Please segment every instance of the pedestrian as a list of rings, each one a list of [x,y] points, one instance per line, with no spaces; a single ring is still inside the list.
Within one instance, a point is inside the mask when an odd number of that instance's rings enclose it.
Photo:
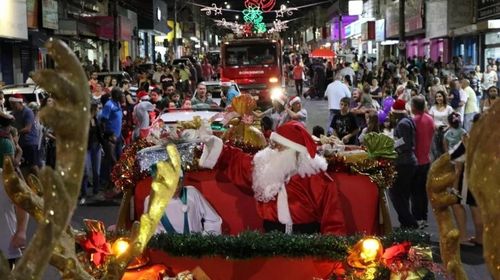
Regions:
[[[140,91],[137,96],[139,102],[135,105],[132,113],[134,125],[134,129],[132,137],[133,141],[134,141],[140,138],[144,138],[147,134],[144,130],[147,130],[150,126],[151,122],[150,113],[155,110],[155,105],[150,102],[149,95],[144,91]]]
[[[411,109],[414,116],[413,121],[415,125],[415,155],[417,159],[417,168],[415,174],[415,178],[413,181],[411,193],[411,211],[418,224],[420,229],[427,227],[427,218],[428,202],[426,188],[426,181],[430,166],[431,160],[430,155],[432,142],[434,134],[434,121],[431,115],[425,112],[426,106],[425,97],[418,95],[411,99]]]
[[[299,60],[298,59],[292,71],[293,73],[293,77],[295,84],[296,92],[297,96],[302,97],[303,91],[303,81],[305,76],[304,67],[301,61]]]
[[[381,132],[379,124],[379,120],[378,115],[376,110],[369,110],[365,113],[365,117],[367,125],[367,126],[362,129],[360,134],[359,135],[358,140],[361,146],[362,144],[363,146],[365,135],[372,132],[376,133],[380,133]]]
[[[103,127],[103,146],[105,154],[104,153],[103,163],[101,166],[101,183],[107,186],[110,182],[110,174],[113,166],[117,159],[120,157],[122,149],[122,123],[123,115],[121,107],[122,91],[118,88],[114,88],[111,92],[111,99],[107,101],[102,110],[99,119]]]
[[[0,169],[0,251],[7,259],[11,269],[14,267],[16,260],[22,256],[22,250],[26,245],[26,234],[29,217],[27,212],[20,207],[14,204],[13,202],[7,194],[4,186],[3,171],[4,170]],[[14,164],[14,157],[15,151],[13,142],[10,133],[10,127],[13,122],[12,116],[0,115],[0,162],[3,163],[5,158],[9,158]]]
[[[479,107],[477,103],[477,101],[476,92],[470,87],[470,83],[468,79],[465,78],[461,80],[461,85],[462,89],[465,91],[467,97],[466,100],[464,108],[464,117],[463,126],[465,130],[469,132],[472,126],[472,121],[474,117],[478,112],[479,114]]]
[[[90,119],[87,150],[85,163],[84,174],[82,181],[82,185],[79,198],[79,204],[82,205],[86,203],[87,196],[90,196],[90,186],[92,186],[92,194],[96,196],[100,190],[101,192],[100,177],[100,173],[102,157],[102,143],[104,141],[100,123],[97,115],[98,107],[98,103],[94,102],[91,102],[90,107]]]
[[[337,74],[333,83],[329,84],[325,92],[324,96],[328,99],[328,104],[329,114],[327,126],[327,133],[330,134],[333,132],[330,129],[332,121],[335,115],[340,114],[340,103],[341,99],[346,97],[351,99],[351,93],[348,87],[343,83],[343,79],[341,74]]]
[[[349,145],[355,145],[356,137],[359,131],[359,128],[357,124],[356,118],[354,114],[350,112],[350,106],[351,100],[347,97],[343,97],[340,101],[340,109],[338,114],[335,114],[329,127],[329,131],[332,131],[334,136],[341,140],[344,144]]]
[[[201,66],[202,68],[203,80],[205,81],[209,81],[211,80],[213,75],[214,75],[214,70],[212,66],[209,62],[207,58],[205,57]]]
[[[440,155],[444,153],[443,144],[443,140],[444,134],[449,125],[448,122],[448,117],[453,111],[450,105],[447,104],[447,94],[443,91],[438,91],[435,96],[435,104],[430,108],[429,113],[432,117],[434,122],[435,131],[434,138],[431,150],[432,158],[433,160],[437,159]]]
[[[486,96],[487,96],[482,105],[482,112],[486,112],[490,108],[492,107],[494,103],[498,101],[498,88],[495,86],[491,86],[486,92]]]
[[[296,96],[290,100],[285,110],[286,110],[287,114],[285,122],[291,121],[294,120],[300,122],[305,126],[306,126],[307,122],[307,113],[306,109],[302,107],[302,105],[300,97]]]
[[[39,143],[39,133],[35,118],[34,112],[22,103],[24,100],[22,95],[18,94],[15,94],[9,98],[9,101],[13,110],[13,115],[15,119],[14,126],[17,129],[20,136],[18,141],[23,152],[23,160],[21,164],[21,169],[25,178],[30,174],[37,175],[39,168],[39,153],[38,149]]]
[[[394,184],[389,190],[389,194],[393,205],[397,213],[401,228],[410,228],[414,229],[418,227],[417,221],[410,211],[410,202],[412,183],[414,179],[417,166],[417,159],[415,155],[415,125],[412,119],[408,117],[408,113],[405,108],[406,102],[402,99],[397,99],[393,105],[391,110],[390,117],[395,125],[394,132],[394,138],[395,142],[394,146],[398,156],[394,162],[397,174]]]
[[[179,179],[178,186],[172,198],[167,205],[156,229],[156,233],[183,234],[199,233],[213,235],[220,235],[221,231],[222,219],[211,205],[195,187],[191,186],[184,186],[182,175]],[[150,196],[147,196],[144,202],[144,209],[148,209]]]

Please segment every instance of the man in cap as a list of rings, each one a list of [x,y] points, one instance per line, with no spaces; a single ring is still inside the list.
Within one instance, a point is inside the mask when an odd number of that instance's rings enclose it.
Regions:
[[[308,233],[345,234],[344,218],[336,185],[326,173],[327,163],[324,157],[316,154],[316,145],[308,132],[300,122],[291,121],[277,128],[270,136],[271,145],[254,155],[247,154],[238,148],[223,144],[222,140],[214,136],[204,138],[206,145],[200,160],[200,166],[207,168],[217,168],[235,185],[248,191],[252,191],[257,202],[257,212],[264,221],[264,229],[268,232],[274,230],[290,233]]]
[[[13,115],[15,119],[14,126],[18,131],[19,135],[19,144],[23,152],[23,159],[21,165],[21,169],[24,175],[33,174],[38,174],[39,156],[38,142],[39,136],[34,113],[31,109],[24,105],[24,100],[22,94],[15,94],[9,98],[9,101],[13,110]]]
[[[301,100],[300,97],[296,96],[289,101],[289,105],[286,109],[287,115],[286,121],[295,120],[301,122],[304,126],[306,125],[307,117],[307,112],[305,108],[302,108]]]
[[[397,174],[393,187],[389,189],[389,194],[394,207],[398,215],[398,219],[402,228],[417,228],[418,226],[416,219],[410,211],[410,200],[412,185],[417,167],[418,162],[415,153],[415,147],[416,127],[414,121],[408,117],[408,113],[406,110],[406,102],[402,99],[397,99],[392,107],[390,115],[391,121],[395,124],[394,133],[394,138],[395,142],[394,146],[397,153],[397,157],[395,161],[395,166]]]

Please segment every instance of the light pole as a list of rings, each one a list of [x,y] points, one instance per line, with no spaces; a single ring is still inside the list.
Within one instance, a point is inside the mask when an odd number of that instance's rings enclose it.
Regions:
[[[177,58],[177,21],[177,0],[174,0],[174,15],[173,32],[173,41],[174,51],[173,49],[174,54],[174,58]]]
[[[402,64],[405,60],[406,58],[406,54],[405,33],[405,0],[399,0],[399,42],[398,46],[399,50],[399,55],[400,61]]]

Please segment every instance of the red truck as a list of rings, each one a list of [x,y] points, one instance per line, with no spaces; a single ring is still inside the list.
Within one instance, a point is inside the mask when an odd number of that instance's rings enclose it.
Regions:
[[[267,107],[271,105],[271,93],[282,89],[282,55],[281,42],[279,39],[264,37],[246,37],[235,37],[226,39],[221,46],[221,81],[234,81],[239,87],[242,93],[249,93],[258,97],[257,103],[259,107]]]

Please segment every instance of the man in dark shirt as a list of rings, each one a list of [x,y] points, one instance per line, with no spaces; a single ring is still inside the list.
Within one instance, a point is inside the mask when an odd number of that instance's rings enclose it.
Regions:
[[[340,114],[335,115],[330,126],[333,130],[333,134],[339,138],[345,144],[351,145],[355,144],[356,136],[359,131],[355,116],[351,113],[349,108],[350,104],[350,98],[345,97],[340,100]]]
[[[39,134],[33,111],[23,104],[23,96],[19,94],[16,94],[9,98],[15,119],[14,126],[18,131],[19,135],[19,144],[23,152],[23,157],[21,165],[21,169],[25,176],[29,174],[37,174],[39,162],[39,151],[38,144]]]
[[[395,142],[394,146],[397,153],[397,157],[395,161],[395,166],[397,174],[393,187],[389,189],[389,194],[394,207],[398,215],[398,219],[402,228],[418,228],[417,221],[410,211],[410,197],[412,185],[417,167],[417,159],[415,153],[415,140],[416,128],[412,119],[408,117],[408,114],[405,109],[406,102],[400,98],[393,104],[390,117],[393,123],[397,123],[394,130],[394,138]]]

